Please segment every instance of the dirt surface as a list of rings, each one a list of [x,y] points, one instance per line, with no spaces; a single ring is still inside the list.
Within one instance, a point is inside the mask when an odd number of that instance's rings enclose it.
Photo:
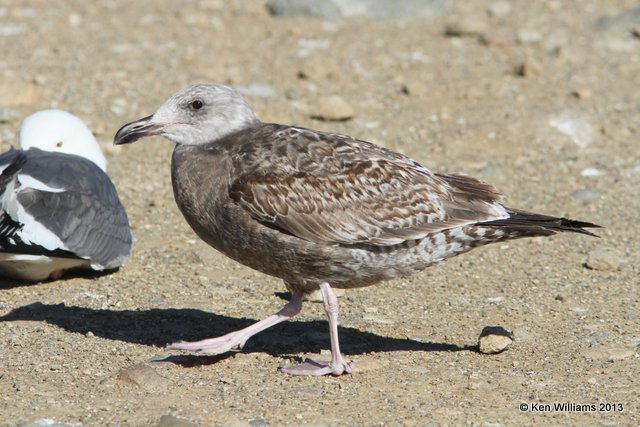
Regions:
[[[22,118],[41,108],[58,107],[79,115],[94,130],[108,156],[110,174],[127,209],[137,242],[127,266],[110,275],[69,277],[52,283],[26,284],[3,280],[0,292],[0,424],[8,426],[51,418],[62,425],[161,426],[220,425],[640,425],[639,217],[640,207],[640,41],[631,34],[638,17],[599,20],[633,9],[637,1],[564,1],[456,2],[445,15],[429,20],[378,20],[362,17],[331,21],[308,17],[276,18],[258,1],[84,1],[4,0],[0,6],[0,135],[7,150]],[[187,226],[173,200],[169,176],[170,142],[155,137],[118,150],[110,145],[114,132],[124,123],[152,113],[173,91],[199,80],[239,85],[261,119],[351,134],[409,155],[436,171],[464,171],[500,187],[509,206],[604,224],[600,239],[572,234],[484,247],[408,278],[350,291],[341,300],[341,342],[347,357],[356,361],[357,371],[344,377],[303,378],[286,376],[278,370],[309,355],[326,354],[330,342],[321,304],[308,303],[299,317],[252,338],[241,353],[201,357],[164,350],[166,343],[220,335],[267,316],[284,304],[283,283],[234,263],[201,242]],[[477,352],[477,339],[484,326],[500,326],[514,333],[515,341],[504,353],[489,355]],[[315,120],[327,95],[339,95],[354,111],[351,119],[333,122]],[[553,404],[595,405],[590,412],[561,410]]]

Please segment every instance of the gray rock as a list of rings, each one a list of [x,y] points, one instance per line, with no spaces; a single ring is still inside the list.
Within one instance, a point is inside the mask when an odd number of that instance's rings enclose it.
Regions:
[[[18,424],[18,427],[82,427],[82,423],[69,423],[65,422],[57,421],[53,419],[44,418],[42,419],[22,422]]]
[[[488,326],[484,327],[479,337],[478,346],[479,344],[479,351],[484,354],[494,354],[502,352],[509,346],[510,346],[514,339],[513,334],[500,326]]]
[[[577,190],[571,193],[571,196],[578,201],[584,204],[587,204],[599,198],[600,197],[600,193],[594,189],[588,187],[584,187]]]
[[[0,83],[0,105],[6,107],[11,107],[32,106],[36,104],[40,101],[41,97],[39,90],[35,84],[27,84],[15,82],[11,83],[7,82],[8,83]]]
[[[455,37],[470,37],[481,36],[487,29],[487,24],[485,20],[472,16],[467,17],[463,17],[448,23],[445,28],[445,35]]]
[[[174,416],[170,414],[166,415],[162,415],[156,427],[196,427],[196,424],[187,420],[181,419]]]
[[[594,132],[593,127],[587,117],[579,113],[568,111],[550,117],[548,124],[561,133],[569,137],[575,144],[581,148],[584,148],[591,144],[594,138]]]
[[[582,355],[590,359],[602,359],[612,361],[621,360],[635,356],[636,352],[637,352],[635,348],[628,346],[601,346],[587,349],[582,351]]]
[[[620,13],[612,16],[605,16],[598,19],[595,23],[595,27],[600,30],[624,33],[628,33],[640,25],[640,7],[629,10]]]
[[[254,83],[247,86],[236,86],[236,88],[241,94],[245,95],[263,97],[273,97],[276,93],[275,89],[271,85],[264,83]]]
[[[595,22],[594,27],[604,33],[602,36],[596,37],[597,45],[602,46],[614,52],[632,52],[638,49],[638,41],[637,32],[640,27],[640,8],[634,8],[612,16],[605,16],[600,18]]]
[[[621,254],[617,250],[606,248],[601,248],[589,252],[585,266],[590,269],[604,271],[614,271],[619,269],[625,261]]]
[[[326,121],[343,121],[351,119],[354,115],[354,110],[343,98],[337,95],[332,95],[330,96],[324,97],[319,100],[316,106],[316,111],[312,111],[311,117]]]
[[[366,16],[381,19],[416,18],[430,18],[442,15],[450,8],[450,0],[397,0],[393,1],[381,0],[269,0],[266,5],[270,13],[276,16],[285,16],[308,15],[332,20],[352,16]]]
[[[510,14],[512,10],[512,6],[510,2],[505,0],[501,0],[493,2],[489,5],[488,10],[489,15],[497,17],[502,17]]]
[[[543,37],[541,33],[534,29],[526,28],[521,28],[517,33],[516,37],[517,41],[523,44],[527,44],[538,43],[542,41]]]
[[[258,417],[249,421],[249,425],[252,427],[263,427],[268,426],[268,422],[265,419]]]
[[[9,123],[15,120],[19,117],[19,114],[17,110],[13,108],[9,107],[0,107],[0,123]]]
[[[157,373],[155,369],[145,364],[139,364],[128,367],[122,370],[118,373],[116,378],[120,381],[125,383],[134,384],[145,390],[152,391],[158,391],[166,389],[167,385],[167,380]]]

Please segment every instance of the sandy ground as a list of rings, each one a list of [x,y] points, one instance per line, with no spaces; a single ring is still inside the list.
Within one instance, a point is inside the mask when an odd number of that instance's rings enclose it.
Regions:
[[[640,425],[639,193],[640,189],[640,41],[628,31],[639,26],[637,18],[597,21],[637,7],[636,1],[456,2],[446,15],[430,20],[375,20],[364,17],[328,22],[312,17],[275,18],[258,1],[84,1],[4,0],[0,5],[0,133],[4,149],[8,148],[22,118],[36,110],[55,106],[80,115],[95,132],[108,156],[110,171],[138,239],[129,263],[113,275],[69,277],[52,283],[26,284],[3,280],[0,291],[0,425],[9,426],[51,418],[62,425],[101,426],[284,425]],[[166,343],[220,335],[273,313],[284,303],[284,284],[232,262],[199,241],[178,212],[170,189],[169,162],[172,143],[156,138],[119,149],[110,146],[114,132],[124,123],[151,113],[174,91],[195,81],[217,81],[242,87],[261,119],[351,134],[408,154],[436,171],[463,171],[493,183],[506,194],[509,206],[595,222],[604,226],[599,239],[571,234],[484,247],[408,278],[346,293],[341,299],[341,340],[345,354],[358,363],[356,372],[344,377],[304,378],[286,376],[278,370],[308,355],[325,354],[330,344],[321,304],[308,303],[300,317],[253,338],[241,353],[203,358],[164,350]],[[501,326],[515,333],[515,342],[503,353],[488,356],[477,351],[477,337],[484,326]],[[354,111],[352,119],[336,122],[314,120],[327,95],[338,94]],[[552,405],[562,403],[594,405],[591,412],[566,411]]]

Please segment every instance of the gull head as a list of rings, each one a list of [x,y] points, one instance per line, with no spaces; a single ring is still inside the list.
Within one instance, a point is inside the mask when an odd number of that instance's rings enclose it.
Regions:
[[[120,128],[113,139],[116,145],[131,143],[143,137],[153,135],[161,135],[177,144],[196,145],[213,142],[231,134],[251,126],[259,122],[254,112],[237,91],[230,87],[217,84],[201,83],[184,88],[173,95],[152,115],[127,124]]]
[[[106,160],[94,135],[81,119],[71,113],[61,110],[52,109],[37,112],[24,119],[18,135],[20,148],[24,150],[34,147],[46,151],[66,153],[81,156],[93,162],[104,171],[106,171]]]

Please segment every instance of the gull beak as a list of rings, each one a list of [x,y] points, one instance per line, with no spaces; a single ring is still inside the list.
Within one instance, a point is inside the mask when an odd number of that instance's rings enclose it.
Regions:
[[[152,122],[152,115],[127,124],[121,127],[117,132],[114,138],[114,145],[120,145],[132,143],[141,138],[146,136],[157,135],[161,133],[165,126],[162,124]]]

